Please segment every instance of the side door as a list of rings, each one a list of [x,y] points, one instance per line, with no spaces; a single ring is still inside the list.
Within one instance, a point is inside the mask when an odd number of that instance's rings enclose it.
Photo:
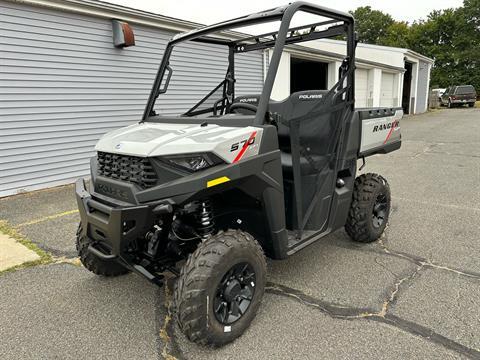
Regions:
[[[296,218],[294,222],[294,227],[299,237],[325,231],[327,227],[335,188],[340,139],[343,133],[343,127],[353,115],[353,99],[349,100],[348,92],[353,86],[353,74],[354,68],[352,64],[350,69],[345,66],[341,72],[340,80],[328,91],[315,90],[292,94],[290,100],[293,107],[290,122],[290,135],[294,181],[295,207]]]

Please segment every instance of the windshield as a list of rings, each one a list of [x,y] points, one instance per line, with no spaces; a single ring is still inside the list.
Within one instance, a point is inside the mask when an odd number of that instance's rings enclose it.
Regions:
[[[471,94],[475,93],[475,90],[473,86],[469,85],[470,86],[461,86],[457,87],[456,94],[460,95]]]
[[[174,46],[169,62],[171,70],[171,76],[165,93],[159,95],[154,107],[155,113],[161,115],[180,115],[191,116],[210,113],[214,115],[224,115],[227,102],[233,102],[231,96],[227,96],[228,84],[234,82],[235,90],[235,96],[254,94],[260,94],[263,88],[264,70],[263,60],[264,56],[263,51],[257,51],[235,55],[235,68],[234,77],[228,75],[229,65],[229,47],[224,45],[208,44],[191,41],[185,41]]]

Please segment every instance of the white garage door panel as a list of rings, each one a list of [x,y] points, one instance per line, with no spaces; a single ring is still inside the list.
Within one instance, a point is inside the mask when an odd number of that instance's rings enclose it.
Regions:
[[[368,107],[368,70],[362,69],[355,69],[355,107],[357,108]]]
[[[381,89],[380,106],[385,107],[390,107],[394,105],[394,74],[390,73],[383,72],[382,75],[381,85]]]

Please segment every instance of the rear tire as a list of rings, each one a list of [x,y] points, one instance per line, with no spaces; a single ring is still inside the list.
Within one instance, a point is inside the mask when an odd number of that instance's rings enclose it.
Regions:
[[[123,275],[130,271],[115,260],[104,260],[91,253],[87,248],[92,244],[92,240],[87,237],[81,235],[82,233],[82,224],[80,223],[77,231],[76,238],[76,246],[78,254],[82,263],[85,268],[97,275],[111,277]]]
[[[356,178],[354,185],[352,203],[350,208],[345,226],[345,230],[352,240],[357,242],[368,243],[377,240],[382,234],[388,222],[391,203],[391,198],[389,186],[386,180],[381,176],[377,174],[367,173]]]
[[[220,233],[199,244],[195,252],[191,254],[182,269],[176,284],[174,299],[178,325],[189,340],[202,345],[221,346],[234,340],[244,332],[255,316],[263,296],[266,279],[266,263],[262,248],[254,238],[247,233],[237,230],[229,230]]]

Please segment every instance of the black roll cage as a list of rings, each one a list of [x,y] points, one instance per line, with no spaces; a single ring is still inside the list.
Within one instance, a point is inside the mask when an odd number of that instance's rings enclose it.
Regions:
[[[142,118],[142,122],[146,121],[151,116],[156,99],[164,90],[160,89],[166,70],[170,70],[164,86],[167,86],[171,75],[171,70],[169,66],[169,60],[175,45],[189,40],[209,44],[225,45],[229,47],[228,65],[226,80],[232,79],[233,81],[225,81],[226,96],[230,103],[234,99],[234,54],[270,48],[274,48],[255,117],[254,125],[264,125],[269,101],[283,49],[287,45],[324,38],[329,38],[345,34],[347,41],[347,54],[344,60],[343,71],[353,68],[355,63],[355,51],[356,43],[354,29],[354,20],[353,15],[314,4],[300,1],[283,6],[244,16],[176,35],[171,39],[167,45],[158,71]],[[278,31],[248,37],[234,41],[217,37],[210,37],[208,34],[240,27],[260,24],[280,20],[280,26]],[[329,20],[298,27],[290,28],[290,23],[295,13],[300,11],[328,18]],[[350,102],[353,110],[354,96],[354,72],[350,71],[346,79],[347,83],[346,101]],[[316,31],[316,27],[339,23],[343,22],[321,31]],[[194,107],[195,108],[206,99],[212,92],[211,92]],[[308,30],[304,33],[299,32],[303,30]]]

